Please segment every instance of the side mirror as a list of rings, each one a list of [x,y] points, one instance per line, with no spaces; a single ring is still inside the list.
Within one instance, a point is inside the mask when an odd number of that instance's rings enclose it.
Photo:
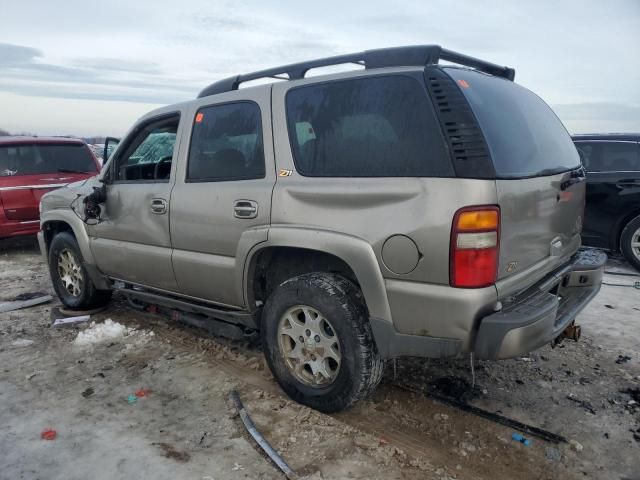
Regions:
[[[103,166],[107,165],[108,161],[115,151],[117,147],[120,142],[120,139],[113,137],[106,137],[104,145],[103,156]],[[113,177],[112,173],[114,168],[110,168],[105,171],[101,179],[102,183],[105,184],[111,183]]]
[[[110,137],[106,137],[104,145],[103,158],[105,165],[113,153],[120,142],[120,138]]]

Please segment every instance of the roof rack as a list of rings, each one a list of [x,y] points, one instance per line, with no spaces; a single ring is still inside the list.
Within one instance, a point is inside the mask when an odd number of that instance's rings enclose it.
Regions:
[[[351,63],[363,66],[367,69],[401,66],[423,66],[436,64],[442,60],[474,68],[486,73],[513,81],[515,77],[515,69],[498,65],[476,58],[445,49],[437,45],[421,45],[369,50],[361,52],[330,57],[286,65],[245,74],[226,78],[211,84],[199,93],[198,98],[239,89],[238,88],[241,83],[262,78],[271,78],[283,80],[291,80],[302,79],[310,69],[335,65]]]

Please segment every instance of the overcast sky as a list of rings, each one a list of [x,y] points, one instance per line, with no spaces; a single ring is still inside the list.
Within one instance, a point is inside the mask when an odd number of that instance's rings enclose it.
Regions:
[[[337,1],[273,1],[157,0],[151,1],[114,0],[95,2],[73,0],[0,0],[0,128],[14,132],[27,131],[41,134],[122,135],[140,115],[157,106],[194,98],[203,87],[221,77],[291,62],[373,48],[414,44],[435,44],[516,68],[516,81],[534,91],[552,105],[571,133],[593,131],[640,131],[640,0],[522,1],[377,1],[357,2]]]

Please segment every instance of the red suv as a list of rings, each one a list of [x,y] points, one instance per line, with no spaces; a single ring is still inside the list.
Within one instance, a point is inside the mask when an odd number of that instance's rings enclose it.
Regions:
[[[65,186],[70,183],[85,179],[95,175],[100,171],[100,164],[83,140],[54,137],[0,137],[0,238],[37,233],[39,229],[39,203],[42,196],[53,189]]]

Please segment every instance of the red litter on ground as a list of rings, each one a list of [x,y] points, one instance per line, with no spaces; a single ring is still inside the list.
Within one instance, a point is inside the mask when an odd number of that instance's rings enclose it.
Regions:
[[[135,396],[139,398],[148,396],[153,392],[149,389],[145,389],[141,388],[135,392]]]
[[[56,438],[57,434],[56,430],[50,429],[45,429],[45,430],[41,432],[41,439],[48,440],[53,440]]]

